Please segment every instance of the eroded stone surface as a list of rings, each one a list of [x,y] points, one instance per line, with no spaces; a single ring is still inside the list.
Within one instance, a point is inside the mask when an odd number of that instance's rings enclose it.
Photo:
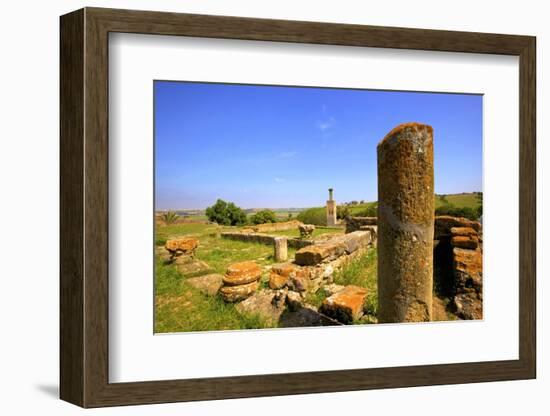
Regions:
[[[346,254],[350,254],[361,248],[366,246],[371,243],[371,231],[355,231],[341,236],[334,237],[331,241],[334,242],[338,242],[344,244],[346,248],[345,250]]]
[[[244,262],[234,263],[228,267],[225,275],[223,278],[224,285],[233,286],[247,284],[258,280],[261,276],[261,268],[253,261],[246,261]]]
[[[363,314],[363,307],[367,294],[367,289],[351,285],[342,290],[325,299],[321,305],[320,312],[343,323],[350,323],[360,318]]]
[[[345,218],[346,226],[346,233],[349,233],[360,230],[367,226],[377,226],[377,217],[365,217],[353,216],[349,216]]]
[[[480,294],[472,292],[457,294],[453,299],[453,304],[454,312],[459,318],[463,319],[472,320],[476,320],[483,319],[482,306],[482,300]]]
[[[451,227],[450,230],[450,234],[453,236],[473,236],[471,235],[477,236],[477,231],[470,227]]]
[[[459,293],[471,291],[482,292],[482,255],[480,250],[472,250],[457,248],[453,248],[453,261],[455,278],[456,292]]]
[[[298,226],[299,230],[301,239],[302,238],[310,238],[312,235],[315,229],[315,225],[311,224],[302,224]]]
[[[343,243],[327,241],[326,243],[318,244],[302,248],[295,253],[295,262],[300,265],[315,265],[328,260],[334,259],[345,253],[346,247]]]
[[[451,239],[451,245],[454,247],[469,249],[475,250],[478,246],[478,240],[477,236],[473,235],[469,235],[465,236],[461,235],[456,235],[458,236],[453,236]]]
[[[295,311],[302,307],[303,305],[303,299],[299,292],[292,291],[288,290],[286,297],[286,303],[291,311]]]
[[[236,286],[223,286],[219,289],[219,293],[223,300],[230,303],[237,302],[243,300],[247,298],[251,295],[257,290],[259,285],[257,281],[253,281],[253,282]]]
[[[440,239],[446,236],[451,236],[451,228],[470,228],[474,230],[479,233],[481,229],[481,225],[479,222],[470,220],[466,218],[461,217],[443,216],[436,216],[434,222],[434,239]]]
[[[288,239],[285,237],[276,237],[274,240],[274,257],[275,261],[279,262],[286,261],[288,257]]]
[[[207,274],[207,275],[190,278],[186,280],[188,284],[197,289],[202,293],[207,295],[212,296],[216,295],[223,284],[222,278],[223,276],[219,274]]]
[[[199,244],[199,240],[195,238],[188,237],[184,238],[171,239],[165,243],[165,247],[173,256],[182,255],[193,255],[195,251]]]
[[[269,280],[268,284],[271,289],[279,289],[283,288],[286,284],[288,282],[289,278],[288,276],[281,275],[276,273],[272,271],[270,274]]]
[[[239,303],[235,307],[240,314],[256,315],[272,324],[276,323],[284,310],[284,304],[281,305],[277,300],[277,296],[276,292],[268,290],[262,290],[252,295],[245,300]]]
[[[417,123],[405,123],[394,128],[377,146],[378,171],[378,295],[379,302],[378,317],[380,322],[431,321],[433,282],[434,189],[433,148],[433,131],[430,126]]]

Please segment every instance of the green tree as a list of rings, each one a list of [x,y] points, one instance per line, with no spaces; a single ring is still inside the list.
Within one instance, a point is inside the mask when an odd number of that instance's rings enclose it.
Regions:
[[[238,207],[232,202],[227,202],[223,200],[218,199],[214,205],[206,209],[206,215],[210,221],[215,222],[221,225],[241,225],[246,224],[247,220],[246,214],[242,209]]]
[[[310,208],[300,212],[296,218],[305,224],[310,224],[322,226],[327,226],[326,210],[323,206],[318,208]]]
[[[267,209],[265,210],[261,210],[254,214],[251,218],[251,222],[255,224],[271,223],[275,223],[276,221],[276,215],[274,211]]]

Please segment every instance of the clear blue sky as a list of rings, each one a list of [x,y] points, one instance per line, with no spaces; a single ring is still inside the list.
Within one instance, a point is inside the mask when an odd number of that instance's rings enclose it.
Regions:
[[[202,209],[214,203],[217,198],[232,201],[244,208],[269,207],[273,208],[322,206],[327,199],[329,186],[334,188],[335,199],[340,202],[355,200],[377,200],[376,144],[394,127],[400,123],[414,121],[432,125],[434,131],[435,192],[447,194],[482,190],[482,95],[470,95],[292,87],[194,83],[155,81],[155,197],[157,209]]]

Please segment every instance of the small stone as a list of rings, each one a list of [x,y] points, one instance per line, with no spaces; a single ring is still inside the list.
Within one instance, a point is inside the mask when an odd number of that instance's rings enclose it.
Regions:
[[[282,307],[278,307],[275,298],[275,292],[266,290],[264,290],[254,294],[236,305],[236,309],[240,314],[255,315],[267,321],[271,324],[275,324],[284,310],[284,303]]]
[[[172,256],[168,250],[163,246],[160,246],[156,248],[156,252],[160,260],[163,264],[168,264],[172,262]]]
[[[332,283],[334,284],[330,284],[323,286],[323,289],[326,295],[330,297],[331,296],[335,294],[344,290],[345,288],[345,286],[336,284]]]
[[[192,260],[194,261],[182,264],[177,264],[176,267],[177,271],[185,277],[193,277],[202,275],[213,272],[213,270],[208,264],[203,261],[199,260]]]
[[[257,281],[261,276],[261,269],[255,262],[251,261],[247,261],[243,262],[235,263],[228,267],[225,275],[223,278],[224,285],[233,286],[246,284]]]
[[[315,229],[315,225],[309,224],[303,224],[299,225],[300,238],[304,239],[306,238],[310,238],[312,235]]]
[[[284,308],[286,304],[286,299],[288,291],[286,288],[285,289],[275,290],[274,293],[274,297],[272,301],[273,304],[278,308]]]
[[[222,275],[218,274],[210,274],[202,276],[187,279],[186,282],[191,286],[197,289],[202,293],[211,296],[215,296],[223,284]]]
[[[283,288],[286,284],[288,282],[289,278],[288,276],[281,275],[276,273],[272,271],[270,274],[268,286],[272,289],[279,289]]]
[[[454,297],[452,302],[452,306],[456,315],[460,318],[466,320],[478,320],[483,319],[482,308],[482,299],[475,293],[463,293]]]
[[[363,307],[367,294],[366,289],[356,286],[351,285],[345,287],[345,289],[325,299],[321,305],[320,312],[343,323],[348,324],[360,318],[363,313]]]
[[[183,255],[181,254],[193,255],[195,251],[199,244],[199,240],[195,238],[186,237],[186,238],[171,239],[166,242],[165,247],[173,256]]]
[[[253,281],[253,282],[246,284],[235,286],[224,286],[219,289],[219,293],[223,300],[231,303],[240,301],[246,299],[256,291],[259,285],[257,281]]]
[[[300,270],[291,274],[290,279],[289,277],[288,285],[292,290],[300,292],[304,292],[310,289],[312,285],[311,284],[311,280],[306,270]]]
[[[289,277],[291,273],[293,273],[297,268],[296,266],[291,263],[284,263],[280,264],[275,264],[271,267],[273,272],[283,276]]]
[[[292,291],[288,291],[286,297],[286,304],[288,305],[289,309],[293,311],[297,310],[302,307],[303,303],[303,300],[301,296],[298,292]]]

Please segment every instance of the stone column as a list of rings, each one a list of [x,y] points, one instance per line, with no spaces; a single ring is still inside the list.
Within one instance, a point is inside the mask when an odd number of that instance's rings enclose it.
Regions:
[[[329,200],[327,200],[326,210],[327,214],[327,226],[335,226],[337,223],[337,212],[336,201],[333,200],[333,189],[329,187]]]
[[[395,127],[377,146],[378,168],[378,321],[382,323],[430,321],[432,316],[434,206],[433,133],[431,126],[415,123],[406,123]]]
[[[282,262],[286,261],[288,257],[287,238],[285,237],[277,237],[275,238],[274,239],[274,258],[276,262]]]

